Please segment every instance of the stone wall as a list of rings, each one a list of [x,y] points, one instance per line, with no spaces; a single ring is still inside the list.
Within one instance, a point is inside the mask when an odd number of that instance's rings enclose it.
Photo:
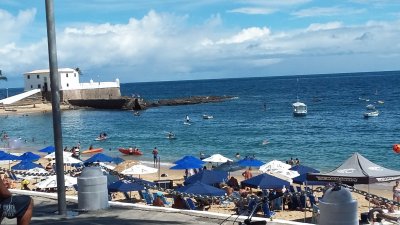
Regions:
[[[64,90],[60,91],[60,100],[61,102],[66,101],[72,99],[117,99],[121,98],[121,94],[120,89],[119,87],[114,87],[112,88],[101,88],[91,89],[71,90]]]

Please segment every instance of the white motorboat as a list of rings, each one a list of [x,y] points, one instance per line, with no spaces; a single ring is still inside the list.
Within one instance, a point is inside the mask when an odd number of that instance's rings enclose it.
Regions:
[[[293,108],[293,112],[294,116],[306,116],[307,114],[307,105],[301,102],[298,101],[292,104]]]
[[[373,104],[369,104],[365,107],[369,110],[375,110],[375,106]]]
[[[374,110],[376,111],[366,112],[364,114],[365,119],[366,118],[379,116],[379,111],[378,110]]]
[[[203,119],[213,119],[213,116],[211,115],[203,114]]]

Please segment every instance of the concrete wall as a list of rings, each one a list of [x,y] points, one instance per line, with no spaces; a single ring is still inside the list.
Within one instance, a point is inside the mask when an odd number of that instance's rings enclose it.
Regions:
[[[121,97],[120,87],[116,87],[114,88],[101,88],[91,89],[71,90],[64,90],[60,91],[60,101],[66,101],[70,99],[116,99]]]

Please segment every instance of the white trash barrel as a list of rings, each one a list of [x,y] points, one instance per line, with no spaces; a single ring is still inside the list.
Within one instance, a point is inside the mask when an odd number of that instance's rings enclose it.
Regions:
[[[104,209],[109,207],[108,200],[107,177],[104,175],[99,167],[85,167],[80,175],[77,180],[78,186],[78,209],[87,211],[94,210]]]
[[[350,191],[343,187],[336,187],[328,189],[325,193],[324,196],[320,201],[319,204],[320,213],[319,220],[319,224],[324,225],[358,225],[359,223],[357,211],[357,201],[352,198]]]

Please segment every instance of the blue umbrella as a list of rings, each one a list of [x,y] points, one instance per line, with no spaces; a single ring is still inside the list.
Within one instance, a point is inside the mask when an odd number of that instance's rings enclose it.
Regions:
[[[303,184],[307,183],[307,185],[324,185],[328,182],[314,181],[307,181],[307,173],[319,173],[320,171],[310,167],[302,165],[296,165],[289,169],[290,170],[296,171],[301,175],[294,178],[293,177],[293,182],[297,184]]]
[[[190,156],[185,156],[182,158],[174,162],[174,164],[181,164],[183,162],[187,162],[187,161],[197,164],[203,164],[205,163],[201,160],[193,156],[188,155]]]
[[[41,156],[33,153],[31,152],[25,152],[25,153],[20,156],[19,155],[19,160],[31,161],[35,161],[41,158]]]
[[[210,185],[222,183],[222,182],[226,181],[228,174],[227,172],[223,171],[206,170],[202,170],[202,171],[194,175],[187,178],[184,183],[185,185],[195,183],[198,181],[199,181],[206,184],[210,184]]]
[[[24,160],[17,164],[11,167],[11,169],[16,170],[27,170],[35,168],[44,168],[41,165],[33,163],[34,162]]]
[[[181,161],[180,163],[170,168],[170,169],[174,170],[191,169],[200,168],[204,167],[202,165],[195,162],[189,161]]]
[[[265,164],[265,163],[261,161],[254,158],[247,157],[243,159],[238,161],[238,165],[243,166],[255,167],[259,167]]]
[[[214,170],[230,172],[232,172],[240,170],[245,169],[245,166],[242,166],[237,163],[239,162],[234,162],[228,161],[220,165],[213,169]]]
[[[251,187],[251,188],[270,189],[282,189],[284,185],[285,186],[287,187],[291,184],[289,182],[268,174],[264,173],[243,181],[241,182],[242,186]]]
[[[144,185],[141,184],[137,182],[133,182],[129,180],[118,180],[118,181],[111,183],[113,184],[108,185],[108,191],[113,192],[121,192],[138,191],[143,190],[145,189]]]
[[[19,160],[19,157],[5,152],[4,151],[0,151],[0,161],[3,160]]]
[[[44,148],[39,150],[39,152],[44,152],[49,154],[50,153],[54,152],[55,151],[55,147],[53,146],[48,146]]]
[[[176,191],[186,193],[200,195],[218,196],[222,196],[226,194],[226,193],[224,190],[205,184],[198,181],[198,182],[181,187],[177,189],[176,190]]]
[[[94,155],[88,159],[83,162],[87,163],[102,162],[112,162],[113,160],[113,158],[102,153],[98,153]]]

